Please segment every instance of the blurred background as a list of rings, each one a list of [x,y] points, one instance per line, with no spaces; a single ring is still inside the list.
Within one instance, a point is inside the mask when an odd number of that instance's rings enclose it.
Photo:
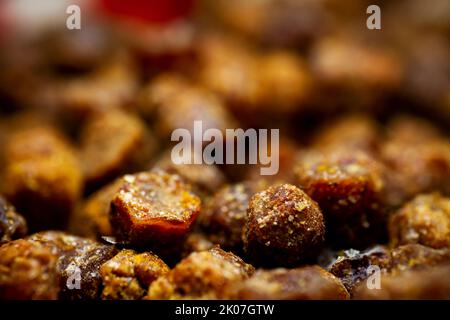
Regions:
[[[84,101],[83,112],[98,108],[113,108],[133,104],[141,85],[162,71],[173,69],[217,93],[226,100],[228,108],[246,121],[261,124],[274,121],[318,116],[323,117],[349,110],[362,110],[382,116],[387,112],[407,110],[443,122],[450,120],[449,12],[450,4],[445,0],[422,1],[418,0],[371,1],[303,0],[235,0],[143,1],[96,0],[92,1],[41,0],[38,5],[33,0],[5,0],[0,3],[1,51],[0,99],[2,111],[37,107],[42,112],[70,114],[78,111],[70,97],[72,83],[90,76],[102,68],[132,61],[135,69],[120,80],[123,84],[120,97],[110,97],[109,105],[99,106],[98,102]],[[66,30],[66,9],[69,4],[79,4],[82,14],[82,30]],[[366,29],[366,7],[375,3],[381,7],[382,30]],[[96,99],[83,92],[85,99]],[[137,86],[129,88],[133,80]]]
[[[361,114],[383,124],[399,114],[408,113],[431,121],[446,131],[450,122],[450,93],[449,0],[406,0],[380,1],[376,3],[381,9],[381,30],[368,30],[366,26],[367,8],[373,1],[303,0],[170,0],[166,1],[148,0],[99,0],[91,1],[41,0],[38,6],[33,0],[5,0],[0,5],[1,42],[0,61],[0,141],[13,127],[28,126],[38,122],[52,123],[82,149],[92,119],[98,115],[123,112],[141,120],[154,138],[148,153],[153,155],[168,148],[172,131],[177,128],[192,128],[194,120],[202,120],[204,128],[280,128],[284,146],[280,153],[281,161],[292,162],[292,155],[299,145],[308,144],[315,133],[332,119],[351,114]],[[81,10],[81,30],[67,30],[67,6],[77,4]],[[126,144],[121,148],[101,140],[90,149],[110,149],[111,154],[125,152]],[[228,175],[240,181],[246,173],[239,167],[227,166]],[[350,134],[360,134],[353,128],[346,128]],[[125,127],[119,120],[115,125]],[[104,132],[111,129],[102,125]]]

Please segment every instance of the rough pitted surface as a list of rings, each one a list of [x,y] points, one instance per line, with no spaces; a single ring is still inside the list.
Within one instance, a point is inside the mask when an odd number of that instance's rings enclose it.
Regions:
[[[430,194],[428,195],[422,195],[418,196],[404,206],[390,217],[389,224],[389,231],[391,244],[395,246],[403,244],[416,243],[435,248],[450,248],[450,199],[437,194]]]
[[[249,202],[248,215],[243,236],[245,252],[255,263],[262,264],[295,265],[319,248],[324,240],[325,229],[323,216],[316,202],[297,187],[288,184],[284,184],[271,187],[254,195]]]
[[[226,286],[231,283],[238,282],[246,278],[253,273],[254,269],[251,265],[247,264],[237,256],[229,252],[226,252],[217,247],[215,247],[207,251],[199,252],[194,252],[180,262],[166,275],[159,278],[151,284],[146,299],[219,299],[224,298]]]
[[[126,249],[120,252],[114,257],[103,264],[100,268],[100,274],[102,278],[104,287],[102,293],[102,299],[115,300],[127,300],[140,299],[146,295],[148,288],[152,282],[169,271],[169,267],[159,258],[150,252],[138,253],[132,250]]]
[[[27,300],[31,299],[42,300],[57,300],[60,289],[59,284],[59,277],[57,271],[57,255],[52,252],[50,248],[38,242],[19,239],[7,243],[0,247],[0,299],[21,300]]]

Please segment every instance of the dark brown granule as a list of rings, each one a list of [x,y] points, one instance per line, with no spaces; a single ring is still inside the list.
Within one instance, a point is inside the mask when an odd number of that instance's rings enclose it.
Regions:
[[[89,186],[94,187],[98,186],[113,179],[119,175],[127,172],[139,170],[143,168],[156,149],[156,142],[146,128],[145,124],[137,117],[128,113],[116,110],[105,113],[100,113],[90,117],[81,132],[81,145],[80,154],[83,171],[86,180]]]
[[[221,189],[208,200],[199,218],[199,223],[203,231],[207,234],[209,239],[214,243],[219,245],[226,250],[233,250],[242,251],[243,247],[242,237],[242,233],[247,217],[247,210],[250,199],[254,194],[267,188],[267,183],[261,179],[256,181],[248,181],[232,185],[225,186]]]
[[[318,202],[325,216],[329,232],[327,236],[333,246],[340,247],[346,247],[363,248],[371,244],[380,242],[385,235],[385,217],[382,202],[382,197],[384,189],[384,175],[383,166],[367,152],[360,150],[341,148],[333,148],[326,151],[313,150],[303,153],[295,170],[298,185],[314,200]]]
[[[58,298],[66,300],[93,299],[97,299],[100,297],[102,281],[99,273],[99,269],[102,264],[116,254],[117,250],[114,246],[102,244],[88,239],[70,235],[60,231],[46,231],[34,234],[26,238],[27,241],[33,242],[41,244],[50,250],[57,258],[56,270],[59,280],[59,284],[60,290]],[[79,286],[77,289],[77,280],[79,280]]]
[[[163,251],[181,249],[181,244],[200,212],[200,199],[192,193],[190,185],[184,183],[178,175],[169,174],[161,170],[148,171],[130,175],[126,175],[121,179],[122,184],[111,203],[110,220],[115,235],[119,241],[138,246],[149,246],[159,254]]]
[[[31,231],[53,228],[64,228],[75,205],[80,195],[82,187],[82,174],[74,151],[60,133],[49,127],[32,127],[28,129],[19,130],[10,135],[5,146],[5,156],[4,177],[2,182],[5,195],[25,218]]]
[[[390,217],[389,222],[389,233],[391,242],[393,246],[399,246],[397,245],[416,243],[435,248],[450,248],[450,198],[443,197],[439,194],[435,193],[436,194],[420,195],[416,197],[410,202],[405,205]]]
[[[257,264],[285,266],[294,265],[307,258],[320,248],[324,240],[325,229],[323,216],[317,204],[308,195],[298,188],[288,183],[271,187],[254,195],[250,200],[248,211],[248,215],[243,234],[244,248],[251,260]]]
[[[215,247],[207,251],[197,252],[192,253],[180,262],[167,274],[159,278],[151,284],[146,299],[220,299],[224,297],[226,286],[231,283],[237,283],[247,278],[253,273],[254,269],[251,265],[247,264],[237,256],[229,252],[225,252],[218,247]]]
[[[43,244],[37,242],[20,239],[6,243],[0,247],[0,299],[17,300],[57,300],[60,289],[57,268],[57,257],[52,250]]]
[[[22,215],[16,212],[15,208],[2,196],[0,194],[0,245],[9,241],[17,239],[25,236],[27,232],[27,227],[26,222]]]
[[[138,253],[132,250],[127,249],[121,251],[115,256],[103,264],[100,268],[100,273],[103,283],[102,299],[115,300],[133,300],[140,299],[145,296],[151,283],[159,277],[169,272],[169,267],[159,258],[155,255],[149,252]]]
[[[281,268],[269,270],[258,270],[249,278],[242,282],[231,285],[228,298],[234,299],[255,300],[342,300],[349,299],[349,295],[346,289],[339,279],[323,269],[317,266],[308,266],[294,269],[285,269]]]

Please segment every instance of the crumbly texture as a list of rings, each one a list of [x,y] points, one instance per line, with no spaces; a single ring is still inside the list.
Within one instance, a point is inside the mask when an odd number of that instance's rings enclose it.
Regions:
[[[219,299],[224,298],[226,286],[231,283],[241,282],[254,272],[254,268],[232,253],[223,251],[219,247],[215,247],[207,251],[199,252],[194,252],[180,262],[166,275],[159,278],[151,284],[146,299]]]
[[[143,172],[133,175],[125,175],[122,179],[122,184],[119,190],[113,198],[111,203],[110,220],[115,235],[119,241],[134,245],[150,247],[159,253],[166,250],[177,250],[187,234],[200,211],[200,198],[193,194],[189,185],[185,184],[178,175],[169,174],[161,170]]]
[[[60,291],[59,284],[59,279],[57,271],[57,256],[46,246],[37,242],[20,239],[3,244],[0,248],[0,299],[21,300],[56,300]]]
[[[317,204],[305,193],[295,186],[287,184],[273,186],[254,195],[250,200],[248,211],[248,215],[243,234],[244,248],[247,254],[254,263],[258,264],[295,265],[305,259],[321,246],[324,240],[325,229],[323,215]]]
[[[22,215],[16,212],[15,208],[3,197],[0,194],[0,245],[9,241],[20,238],[26,235],[27,231],[27,227],[26,222]]]
[[[59,282],[60,289],[58,298],[65,300],[74,300],[85,299],[83,300],[97,299],[100,297],[102,281],[99,272],[100,266],[106,261],[111,258],[117,253],[117,249],[110,245],[105,245],[88,239],[75,236],[59,231],[46,231],[31,235],[25,240],[40,244],[49,249],[51,253],[57,256],[56,272]],[[76,287],[76,280],[79,280],[79,288]]]
[[[450,199],[437,194],[430,194],[428,195],[422,195],[418,196],[404,206],[390,217],[389,222],[389,229],[390,239],[393,246],[404,244],[416,243],[435,248],[450,248]]]
[[[5,146],[5,160],[3,186],[5,195],[25,218],[31,231],[53,228],[64,228],[75,205],[80,195],[82,184],[82,176],[78,160],[72,148],[59,132],[49,127],[32,127],[32,128],[20,130],[10,135]]]
[[[169,267],[159,258],[151,252],[138,253],[133,250],[126,249],[121,251],[115,256],[103,264],[100,268],[100,273],[103,283],[102,299],[113,300],[133,300],[140,299],[146,295],[148,288],[153,281],[169,272]]]
[[[97,186],[109,181],[119,175],[126,172],[142,169],[151,156],[154,152],[156,147],[154,139],[147,130],[145,125],[140,118],[128,113],[117,110],[94,115],[87,121],[84,127],[81,131],[81,145],[80,156],[84,175],[88,184]]]
[[[258,270],[248,279],[231,287],[229,298],[233,299],[256,300],[342,300],[349,299],[349,295],[346,289],[339,279],[323,269],[317,266],[308,266],[304,267],[291,269],[285,269],[281,268],[269,270]]]
[[[382,203],[382,198],[384,187],[383,166],[367,152],[360,150],[341,148],[334,148],[326,151],[313,150],[304,153],[295,169],[298,185],[313,199],[318,202],[325,216],[329,232],[327,236],[332,244],[339,247],[349,247],[363,248],[383,239],[385,219]]]
[[[242,236],[243,229],[247,218],[247,210],[250,199],[253,195],[267,187],[267,182],[260,180],[258,181],[248,181],[232,185],[225,186],[216,193],[206,204],[199,218],[202,230],[207,233],[210,240],[214,243],[218,244],[226,250],[242,250],[243,245]]]

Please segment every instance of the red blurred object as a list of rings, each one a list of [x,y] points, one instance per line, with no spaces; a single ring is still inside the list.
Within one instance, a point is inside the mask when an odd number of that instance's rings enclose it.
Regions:
[[[101,11],[105,12],[106,14],[125,19],[154,24],[163,24],[189,15],[193,8],[196,0],[117,0],[98,0]]]

